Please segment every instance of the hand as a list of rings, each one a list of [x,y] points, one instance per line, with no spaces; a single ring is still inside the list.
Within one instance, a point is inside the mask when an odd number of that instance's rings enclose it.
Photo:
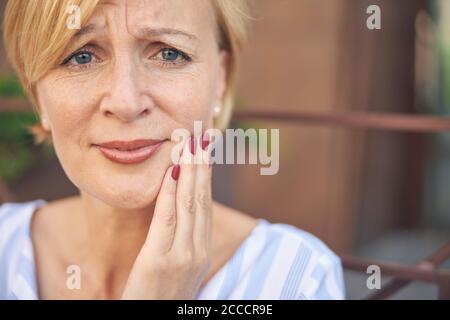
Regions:
[[[210,156],[207,138],[203,138],[200,144],[197,138],[195,148],[192,138],[187,140],[183,147],[179,165],[171,166],[166,172],[156,202],[154,213],[146,240],[131,270],[123,295],[122,299],[194,299],[197,295],[201,284],[209,268],[211,228],[212,200],[211,193],[211,175]],[[193,148],[195,155],[191,154]]]

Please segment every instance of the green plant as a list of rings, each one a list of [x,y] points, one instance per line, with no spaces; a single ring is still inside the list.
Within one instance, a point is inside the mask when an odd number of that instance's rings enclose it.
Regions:
[[[5,97],[25,97],[25,95],[19,80],[16,76],[12,75],[1,75],[0,78],[0,96]]]
[[[12,183],[22,176],[40,157],[51,157],[52,153],[49,147],[39,147],[34,145],[33,137],[27,130],[27,126],[36,123],[37,119],[33,113],[23,112],[2,112],[0,115],[0,178],[7,183]]]

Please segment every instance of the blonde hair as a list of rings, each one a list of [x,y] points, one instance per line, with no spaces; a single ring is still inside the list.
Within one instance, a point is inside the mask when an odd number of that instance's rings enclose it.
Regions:
[[[81,25],[86,24],[94,12],[100,0],[8,0],[4,15],[4,40],[9,59],[14,66],[25,92],[29,98],[37,115],[40,116],[40,108],[38,103],[35,83],[56,65],[70,40],[78,30],[66,28],[68,15],[65,10],[71,5],[79,6],[80,10]],[[212,0],[218,26],[218,43],[220,48],[229,52],[227,87],[225,93],[221,115],[215,119],[214,127],[224,130],[228,125],[230,120],[234,102],[234,96],[237,68],[237,59],[238,53],[246,40],[246,27],[249,16],[247,0]],[[51,133],[44,129],[40,123],[29,128],[34,135],[36,143],[51,142]]]

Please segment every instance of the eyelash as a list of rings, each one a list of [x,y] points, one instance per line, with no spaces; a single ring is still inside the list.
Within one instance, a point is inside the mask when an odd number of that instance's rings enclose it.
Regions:
[[[171,47],[167,47],[163,46],[164,47],[161,47],[157,54],[154,56],[156,56],[160,54],[165,50],[172,50],[178,53],[183,61],[172,61],[162,60],[159,62],[162,66],[166,66],[168,67],[173,66],[177,66],[186,64],[192,61],[192,58],[187,54],[180,50]]]
[[[83,54],[89,54],[93,56],[95,56],[95,54],[94,50],[91,50],[84,48],[85,49],[81,49],[73,53],[68,57],[61,63],[61,66],[67,66],[76,68],[80,69],[84,69],[89,67],[89,64],[75,64],[71,65],[71,61],[78,55]]]
[[[156,56],[160,54],[165,50],[174,50],[179,54],[183,61],[176,60],[178,61],[169,61],[160,59],[159,64],[164,67],[174,67],[186,64],[192,61],[192,59],[189,55],[182,51],[171,47],[165,46],[161,46],[157,54],[150,59],[154,60]],[[83,69],[90,68],[92,63],[83,64],[79,64],[73,63],[71,66],[71,62],[77,55],[84,54],[89,54],[96,58],[96,51],[88,48],[83,48],[75,52],[61,62],[61,66],[65,66],[78,69]]]

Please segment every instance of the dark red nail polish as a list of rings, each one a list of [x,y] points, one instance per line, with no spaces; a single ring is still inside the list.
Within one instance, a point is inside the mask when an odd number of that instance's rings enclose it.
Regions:
[[[190,139],[190,150],[193,156],[194,154],[195,156],[195,150],[196,148],[195,143],[195,139],[193,135],[192,135]]]
[[[205,150],[206,150],[206,149],[210,143],[210,140],[208,132],[205,132],[202,139],[202,149]]]
[[[179,177],[180,171],[180,165],[175,165],[172,170],[172,171],[171,175],[174,180],[177,181]]]

